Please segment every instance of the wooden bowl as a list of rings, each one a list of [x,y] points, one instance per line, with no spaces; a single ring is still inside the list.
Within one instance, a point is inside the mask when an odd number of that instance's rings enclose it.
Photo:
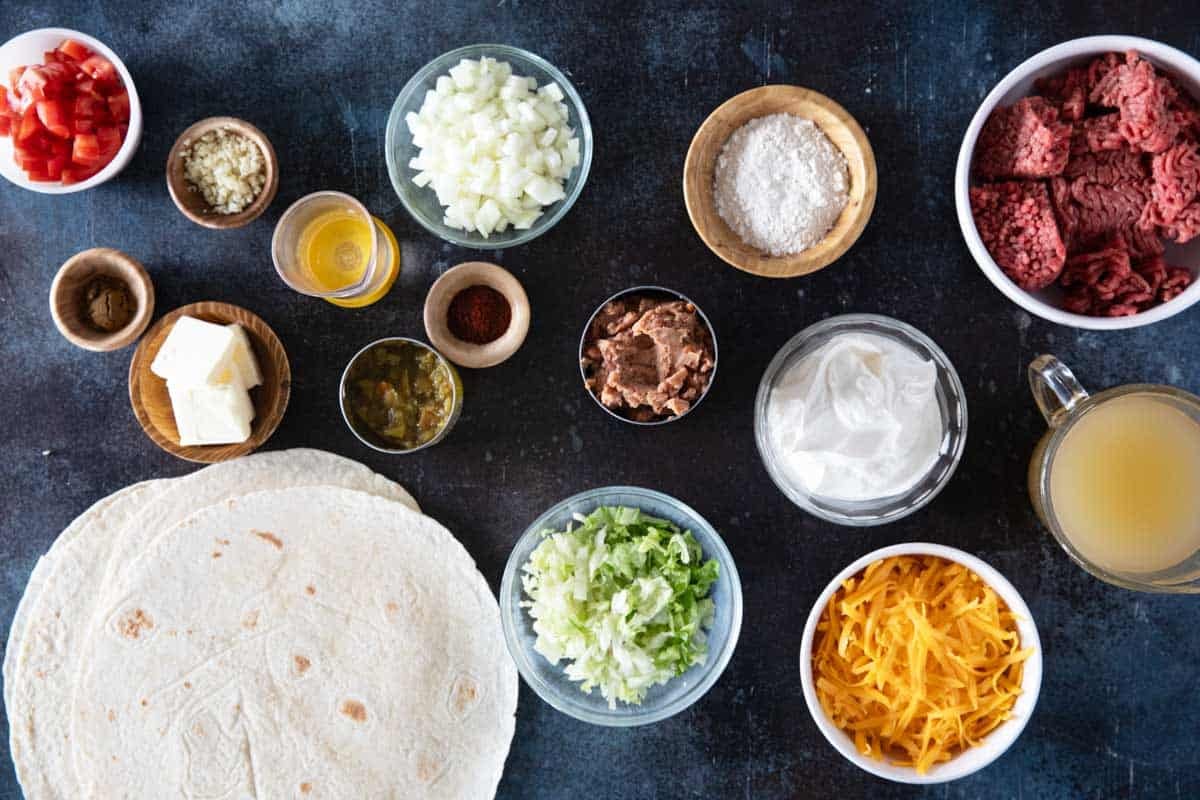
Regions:
[[[225,303],[208,301],[191,304],[168,313],[152,327],[135,352],[129,370],[129,394],[135,415],[148,437],[164,450],[188,461],[210,463],[225,461],[253,452],[273,434],[282,419],[289,400],[291,379],[289,362],[283,346],[273,331],[261,318],[245,309]],[[250,390],[255,412],[250,438],[241,443],[203,446],[181,446],[165,380],[152,372],[150,366],[176,321],[183,315],[218,324],[238,323],[246,331],[263,376],[263,384]]]
[[[271,143],[259,129],[244,120],[232,117],[211,117],[196,122],[179,136],[169,153],[166,168],[168,190],[177,208],[188,218],[199,225],[213,229],[231,229],[244,226],[260,216],[273,200],[278,190],[278,161]],[[213,211],[199,191],[185,178],[183,154],[196,139],[212,130],[227,129],[245,136],[257,144],[264,154],[266,165],[266,179],[263,189],[247,208],[236,214],[223,214]]]
[[[523,344],[529,329],[531,314],[528,298],[520,282],[508,271],[497,265],[485,262],[465,262],[452,268],[439,277],[429,290],[424,307],[424,323],[426,332],[433,346],[455,364],[468,368],[486,368],[503,362],[515,353]],[[511,309],[511,319],[508,329],[498,339],[483,345],[460,340],[450,332],[447,320],[450,303],[461,290],[477,285],[483,285],[495,289],[505,297]]]
[[[764,277],[787,278],[809,274],[830,264],[846,252],[863,231],[873,211],[877,190],[876,164],[871,146],[861,127],[842,106],[822,94],[798,86],[772,85],[743,92],[723,103],[700,126],[688,150],[684,170],[684,197],[690,219],[701,238],[717,256],[738,269]],[[729,136],[749,120],[777,113],[790,113],[813,121],[845,156],[850,176],[849,201],[834,226],[822,241],[802,252],[788,256],[772,256],[745,243],[717,213],[714,197],[714,173],[717,160]]]
[[[69,259],[61,266],[52,283],[49,300],[52,317],[57,328],[68,341],[84,349],[100,352],[120,349],[134,342],[146,328],[153,314],[155,303],[154,287],[144,267],[136,260],[121,251],[109,248],[94,248],[80,252]],[[84,312],[85,292],[91,281],[98,277],[107,277],[123,283],[129,290],[136,307],[133,315],[124,327],[112,332],[101,331],[89,324]]]

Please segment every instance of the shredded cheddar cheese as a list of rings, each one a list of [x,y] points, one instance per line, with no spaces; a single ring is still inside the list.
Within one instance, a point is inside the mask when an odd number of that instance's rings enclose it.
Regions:
[[[850,736],[861,754],[915,768],[919,775],[977,743],[1008,718],[1022,686],[1023,664],[1033,649],[1021,649],[1015,615],[980,577],[962,565],[938,557],[899,556],[876,561],[834,593],[818,625],[812,656],[816,692],[827,717]]]

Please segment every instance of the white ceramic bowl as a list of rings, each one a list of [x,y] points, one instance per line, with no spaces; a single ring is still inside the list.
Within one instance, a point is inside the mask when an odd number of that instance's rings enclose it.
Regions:
[[[1039,695],[1042,677],[1043,659],[1038,631],[1028,607],[1011,583],[984,561],[958,549],[930,543],[906,543],[882,548],[863,556],[842,570],[819,597],[809,616],[804,630],[800,654],[800,668],[803,692],[808,709],[821,732],[840,754],[860,768],[876,776],[899,783],[918,784],[938,784],[968,776],[982,769],[1001,756],[1019,736],[1032,714]],[[1011,717],[986,736],[979,746],[963,751],[948,761],[935,765],[923,776],[912,767],[898,766],[860,754],[849,735],[834,725],[826,715],[817,697],[812,672],[812,646],[818,622],[831,597],[844,581],[860,572],[877,560],[900,555],[933,555],[964,565],[982,578],[1017,616],[1021,647],[1033,647],[1033,652],[1024,664],[1022,694],[1017,698]]]
[[[19,66],[43,63],[43,52],[55,49],[66,38],[74,39],[111,61],[119,74],[129,97],[130,113],[128,131],[120,149],[111,162],[89,179],[70,185],[54,182],[31,182],[14,160],[12,137],[0,137],[0,175],[15,185],[36,192],[48,194],[64,194],[83,191],[104,183],[122,171],[132,158],[139,145],[143,128],[142,112],[138,95],[131,75],[122,60],[107,46],[93,37],[75,30],[63,28],[44,28],[26,32],[17,36],[0,46],[0,79],[6,83],[9,69]]]
[[[1140,313],[1124,317],[1097,317],[1068,312],[1057,305],[1058,291],[1053,287],[1037,292],[1029,292],[1019,287],[1006,276],[988,252],[976,228],[970,206],[971,164],[980,130],[994,109],[1000,105],[1009,105],[1024,97],[1035,94],[1034,80],[1060,73],[1071,67],[1086,65],[1103,53],[1136,50],[1157,66],[1168,71],[1196,98],[1200,98],[1200,62],[1176,49],[1156,41],[1130,36],[1106,35],[1075,39],[1037,53],[1010,72],[987,96],[969,125],[959,153],[955,178],[955,200],[960,226],[969,249],[985,275],[1001,292],[1028,312],[1047,320],[1072,327],[1099,330],[1113,330],[1140,327],[1174,316],[1200,300],[1200,280],[1195,281],[1175,299]],[[1189,268],[1194,275],[1200,276],[1200,236],[1185,245],[1166,244],[1167,264]]]

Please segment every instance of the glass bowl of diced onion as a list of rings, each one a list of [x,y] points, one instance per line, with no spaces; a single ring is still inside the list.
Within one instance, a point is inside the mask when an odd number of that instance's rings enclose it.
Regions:
[[[501,249],[529,242],[553,227],[575,203],[586,181],[594,151],[589,117],[579,94],[561,71],[539,56],[516,47],[494,44],[475,44],[449,51],[423,66],[402,89],[391,109],[386,128],[385,156],[391,182],[406,210],[428,231],[453,244],[476,249]],[[467,102],[461,110],[462,121],[478,127],[487,142],[497,142],[497,147],[483,147],[473,153],[465,147],[458,158],[447,158],[457,166],[431,169],[411,166],[422,151],[414,139],[411,123],[422,111],[428,96],[483,87],[491,80],[501,87],[511,78],[530,78],[528,94],[514,80],[490,108]],[[528,126],[515,119],[505,126],[505,102],[529,103],[522,113],[537,112],[539,100],[566,112],[565,124],[578,144],[565,148],[566,142],[547,141],[547,128],[534,117]],[[540,169],[542,161],[551,160],[559,173],[565,170],[558,160],[571,165],[564,181],[554,180],[554,174]],[[534,193],[549,202],[534,207]],[[459,181],[451,180],[445,175],[459,169]],[[555,186],[534,180],[542,175]],[[533,181],[533,193],[525,191]],[[531,158],[535,164],[526,174]]]

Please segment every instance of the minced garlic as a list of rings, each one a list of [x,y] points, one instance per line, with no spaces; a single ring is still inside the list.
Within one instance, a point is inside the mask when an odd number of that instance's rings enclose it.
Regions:
[[[187,179],[202,195],[213,211],[220,214],[237,214],[249,206],[263,189],[266,178],[266,164],[264,156],[258,145],[247,137],[226,128],[205,133],[195,141],[183,156],[184,172]]]

